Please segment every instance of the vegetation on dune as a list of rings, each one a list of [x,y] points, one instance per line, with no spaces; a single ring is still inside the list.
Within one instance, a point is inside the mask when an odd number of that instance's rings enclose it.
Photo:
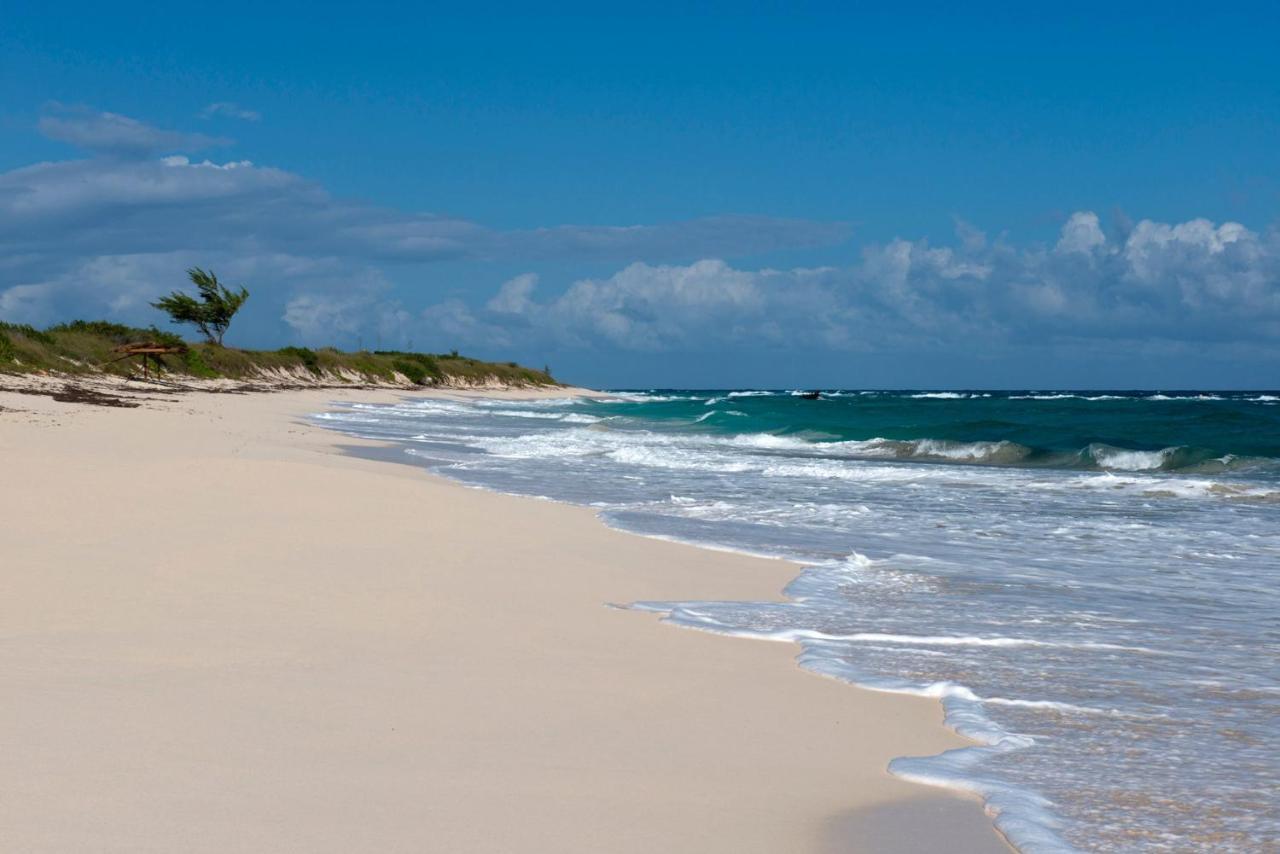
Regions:
[[[490,383],[525,386],[558,385],[548,370],[538,371],[513,362],[493,363],[463,357],[455,349],[444,355],[389,350],[345,352],[333,348],[313,349],[291,346],[272,351],[242,350],[221,345],[233,317],[249,298],[248,289],[231,290],[222,285],[213,272],[194,267],[186,271],[199,297],[177,290],[151,304],[169,314],[173,323],[193,325],[205,338],[204,343],[190,344],[176,334],[151,327],[143,329],[105,321],[72,321],[40,330],[31,326],[0,321],[0,372],[54,372],[74,374],[105,373],[127,376],[137,372],[141,363],[156,367],[157,372],[198,378],[319,384],[478,385]]]
[[[276,353],[281,356],[292,357],[298,358],[307,369],[314,374],[320,374],[322,372],[317,354],[311,349],[301,347],[292,346],[279,349]]]
[[[493,382],[515,385],[556,385],[550,374],[508,362],[498,363],[482,361],[455,354],[429,354],[400,351],[367,351],[345,352],[330,347],[317,350],[292,346],[273,351],[245,350],[207,343],[186,344],[178,335],[154,327],[144,329],[101,321],[74,321],[40,330],[30,326],[0,322],[0,372],[53,371],[72,374],[107,373],[125,376],[139,371],[137,361],[120,360],[115,348],[126,344],[151,343],[182,348],[181,352],[152,357],[161,370],[172,375],[211,379],[294,381],[301,383],[341,384],[392,383],[423,385],[463,385]]]

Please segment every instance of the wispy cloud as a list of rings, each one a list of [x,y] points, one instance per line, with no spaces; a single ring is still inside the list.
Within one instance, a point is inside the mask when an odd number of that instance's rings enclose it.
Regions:
[[[125,277],[113,277],[106,286],[94,279],[116,259],[132,271],[127,288],[171,287],[173,270],[192,262],[255,274],[270,282],[257,297],[286,303],[302,289],[317,293],[354,289],[365,295],[386,289],[383,266],[425,265],[445,261],[627,261],[640,258],[655,262],[686,260],[710,254],[733,258],[778,248],[832,244],[847,239],[849,227],[838,223],[762,217],[722,216],[679,222],[618,226],[568,225],[526,230],[501,230],[457,216],[399,210],[333,196],[321,185],[289,171],[243,161],[217,162],[177,154],[225,142],[218,139],[157,129],[131,118],[84,108],[52,105],[40,122],[43,133],[85,147],[94,157],[39,163],[0,174],[0,308],[9,317],[37,322],[137,305],[135,300],[113,301],[125,286]],[[327,316],[316,301],[292,312],[297,328],[320,329]]]
[[[218,117],[224,117],[253,122],[261,121],[261,114],[257,111],[243,107],[233,102],[215,102],[207,105],[199,113],[200,118],[207,119]]]
[[[37,128],[44,136],[95,153],[135,157],[167,152],[191,152],[229,144],[230,140],[197,133],[186,133],[159,129],[129,117],[114,113],[94,110],[82,105],[66,105],[54,102],[47,105],[37,123]]]
[[[409,213],[333,197],[323,187],[296,174],[243,161],[219,163],[177,155],[154,159],[95,159],[42,163],[0,174],[0,247],[21,255],[57,248],[58,256],[147,251],[157,247],[203,246],[312,254],[387,261],[425,262],[462,258],[679,258],[714,253],[728,256],[749,254],[772,248],[828,244],[845,239],[849,230],[840,224],[788,219],[722,217],[630,227],[570,226],[524,231],[501,231],[463,218],[429,213]]]

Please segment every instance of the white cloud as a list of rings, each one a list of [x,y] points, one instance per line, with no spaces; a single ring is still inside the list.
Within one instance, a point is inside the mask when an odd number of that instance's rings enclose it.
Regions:
[[[306,290],[333,295],[333,281],[366,279],[388,266],[422,265],[449,260],[687,259],[713,253],[729,256],[843,240],[849,231],[842,224],[756,217],[715,217],[683,222],[634,226],[571,226],[503,232],[460,217],[402,211],[332,196],[324,187],[297,174],[244,161],[196,160],[184,153],[221,141],[202,136],[158,130],[126,116],[52,104],[40,124],[45,133],[90,149],[94,157],[39,163],[0,173],[0,298],[6,318],[40,322],[113,311],[112,319],[148,323],[155,315],[138,299],[102,300],[115,286],[106,273],[119,258],[141,271],[130,286],[154,292],[158,283],[177,287],[185,265],[244,271],[257,305],[273,300],[273,323],[288,313],[290,329],[341,329],[354,323],[314,305],[285,306]],[[367,325],[404,308],[388,308],[383,297],[360,301]],[[286,257],[293,272],[281,274],[274,265]]]
[[[503,327],[479,320],[462,300],[452,299],[429,307],[422,312],[421,319],[430,339],[438,341],[451,347],[462,342],[480,342],[489,347],[501,347],[510,344],[510,336]]]
[[[564,294],[544,305],[531,299],[538,277],[527,273],[506,282],[485,305],[484,314],[493,316],[491,323],[477,317],[462,303],[455,301],[428,308],[423,317],[431,327],[456,336],[479,332],[491,337],[498,328],[506,339],[508,328],[523,328],[583,343],[595,338],[629,349],[657,349],[689,343],[687,333],[712,321],[731,324],[734,318],[753,316],[761,306],[761,294],[756,282],[761,274],[736,271],[720,260],[702,260],[686,266],[634,263],[605,280],[585,279],[574,283]]]
[[[199,114],[201,118],[207,119],[215,117],[224,117],[253,122],[259,122],[262,116],[259,112],[245,108],[233,102],[214,102],[203,108]]]
[[[40,163],[0,174],[0,250],[28,254],[47,251],[59,258],[98,251],[116,253],[142,251],[152,247],[176,248],[200,244],[239,249],[245,243],[295,254],[312,252],[364,259],[421,262],[447,259],[677,257],[712,253],[731,255],[828,243],[844,239],[848,229],[838,224],[797,220],[723,217],[637,227],[574,226],[502,232],[462,218],[425,213],[409,213],[333,197],[320,185],[293,173],[244,160],[221,163],[172,155],[155,159],[93,159]]]
[[[0,292],[0,316],[25,321],[43,322],[50,313],[51,293],[47,287],[40,285],[19,285]]]
[[[227,139],[159,129],[129,117],[105,111],[95,111],[81,105],[64,105],[56,102],[47,105],[37,124],[39,131],[48,138],[68,143],[88,151],[123,156],[145,156],[164,151],[192,151],[229,144]]]
[[[736,318],[753,315],[762,305],[762,295],[756,281],[759,275],[734,270],[721,260],[703,260],[687,266],[652,266],[641,263],[632,264],[606,280],[585,280],[574,283],[551,307],[550,322],[572,332],[594,333],[620,346],[638,349],[651,349],[688,344],[690,329],[699,329],[711,322],[732,323]]]
[[[496,295],[486,303],[486,307],[489,311],[500,314],[517,315],[527,312],[532,305],[531,295],[537,284],[538,278],[537,274],[527,273],[515,277],[503,284]]]
[[[159,159],[162,164],[169,167],[190,167],[200,169],[232,170],[237,169],[251,168],[253,164],[250,160],[232,161],[221,164],[215,163],[207,159],[197,163],[192,163],[188,157],[181,155],[171,155]]]
[[[1070,252],[1089,254],[1106,244],[1107,240],[1101,229],[1099,216],[1092,212],[1078,212],[1071,215],[1062,229],[1060,238],[1057,243],[1056,250],[1061,253]]]
[[[452,336],[503,336],[519,342],[619,348],[642,351],[752,348],[986,352],[1059,344],[1088,349],[1141,346],[1280,354],[1275,335],[1280,329],[1280,234],[1258,234],[1232,222],[1216,226],[1202,219],[1174,225],[1142,221],[1125,238],[1108,241],[1095,214],[1080,211],[1066,222],[1053,249],[991,244],[969,226],[961,226],[959,247],[933,247],[922,241],[895,240],[865,248],[860,262],[850,267],[743,271],[717,259],[682,266],[633,264],[606,278],[576,281],[561,294],[542,302],[533,300],[533,276],[510,280],[478,313],[457,302],[447,308]],[[423,315],[428,327],[447,313],[438,306]]]
[[[41,325],[74,318],[87,319],[142,314],[150,301],[173,287],[181,285],[182,271],[193,264],[192,257],[179,253],[128,254],[97,255],[84,259],[37,283],[20,285],[0,292],[0,311],[6,318]]]
[[[1015,246],[959,221],[953,246],[903,238],[866,246],[857,262],[841,268],[747,269],[728,260],[774,249],[830,245],[848,238],[845,224],[755,217],[711,217],[685,222],[624,226],[572,225],[504,232],[460,217],[398,210],[340,198],[300,175],[242,160],[216,162],[187,155],[218,140],[152,128],[127,117],[53,105],[41,121],[45,132],[93,151],[86,159],[41,163],[0,173],[0,313],[5,319],[45,324],[78,316],[148,323],[159,319],[146,303],[182,282],[186,266],[213,266],[225,280],[249,285],[260,321],[268,340],[277,339],[282,325],[302,342],[351,344],[353,335],[399,347],[412,338],[422,346],[575,346],[645,352],[745,348],[988,352],[1061,343],[1089,350],[1141,346],[1275,354],[1280,340],[1280,232],[1198,219],[1177,223],[1141,221],[1110,238],[1093,211],[1074,212],[1048,245]],[[390,270],[403,282],[438,261],[519,261],[521,265],[613,260],[617,272],[555,283],[530,272],[508,280],[486,301],[454,288],[423,310],[422,290],[391,286]]]
[[[331,341],[356,334],[363,324],[363,315],[368,306],[368,301],[359,297],[336,298],[317,294],[305,294],[294,297],[286,304],[283,316],[284,321],[306,342]]]

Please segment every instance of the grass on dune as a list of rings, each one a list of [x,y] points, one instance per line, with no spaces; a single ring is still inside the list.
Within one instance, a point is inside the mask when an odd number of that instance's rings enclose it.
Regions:
[[[0,322],[0,372],[30,372],[51,371],[70,374],[103,373],[129,375],[138,371],[138,359],[119,360],[115,348],[124,344],[146,342],[184,347],[184,352],[158,356],[162,371],[181,376],[243,380],[293,377],[299,380],[339,384],[407,382],[418,385],[499,383],[532,386],[557,384],[548,372],[524,367],[514,362],[486,362],[456,354],[430,354],[388,350],[347,352],[332,348],[312,349],[292,346],[274,350],[244,350],[207,343],[186,343],[179,335],[155,328],[143,329],[102,321],[73,321],[42,330],[26,325]]]

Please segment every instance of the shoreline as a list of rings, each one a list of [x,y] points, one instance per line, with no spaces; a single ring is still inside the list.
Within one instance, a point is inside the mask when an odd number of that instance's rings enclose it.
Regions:
[[[225,850],[338,850],[374,846],[396,850],[652,850],[916,850],[927,835],[949,850],[1008,851],[976,801],[902,781],[885,770],[893,756],[930,754],[971,743],[944,729],[938,701],[871,692],[803,672],[790,648],[672,630],[647,613],[606,608],[605,602],[710,598],[779,598],[796,565],[630,535],[607,526],[589,509],[468,488],[416,466],[373,462],[334,451],[357,440],[301,421],[332,401],[417,397],[407,390],[325,389],[257,395],[188,395],[112,410],[0,392],[0,455],[24,490],[0,499],[0,518],[31,522],[9,533],[15,614],[7,624],[15,748],[5,762],[5,834],[26,850],[66,850],[93,838],[102,850]],[[130,476],[165,496],[167,505],[140,508],[127,499]],[[193,536],[212,523],[238,536],[192,550]]]

